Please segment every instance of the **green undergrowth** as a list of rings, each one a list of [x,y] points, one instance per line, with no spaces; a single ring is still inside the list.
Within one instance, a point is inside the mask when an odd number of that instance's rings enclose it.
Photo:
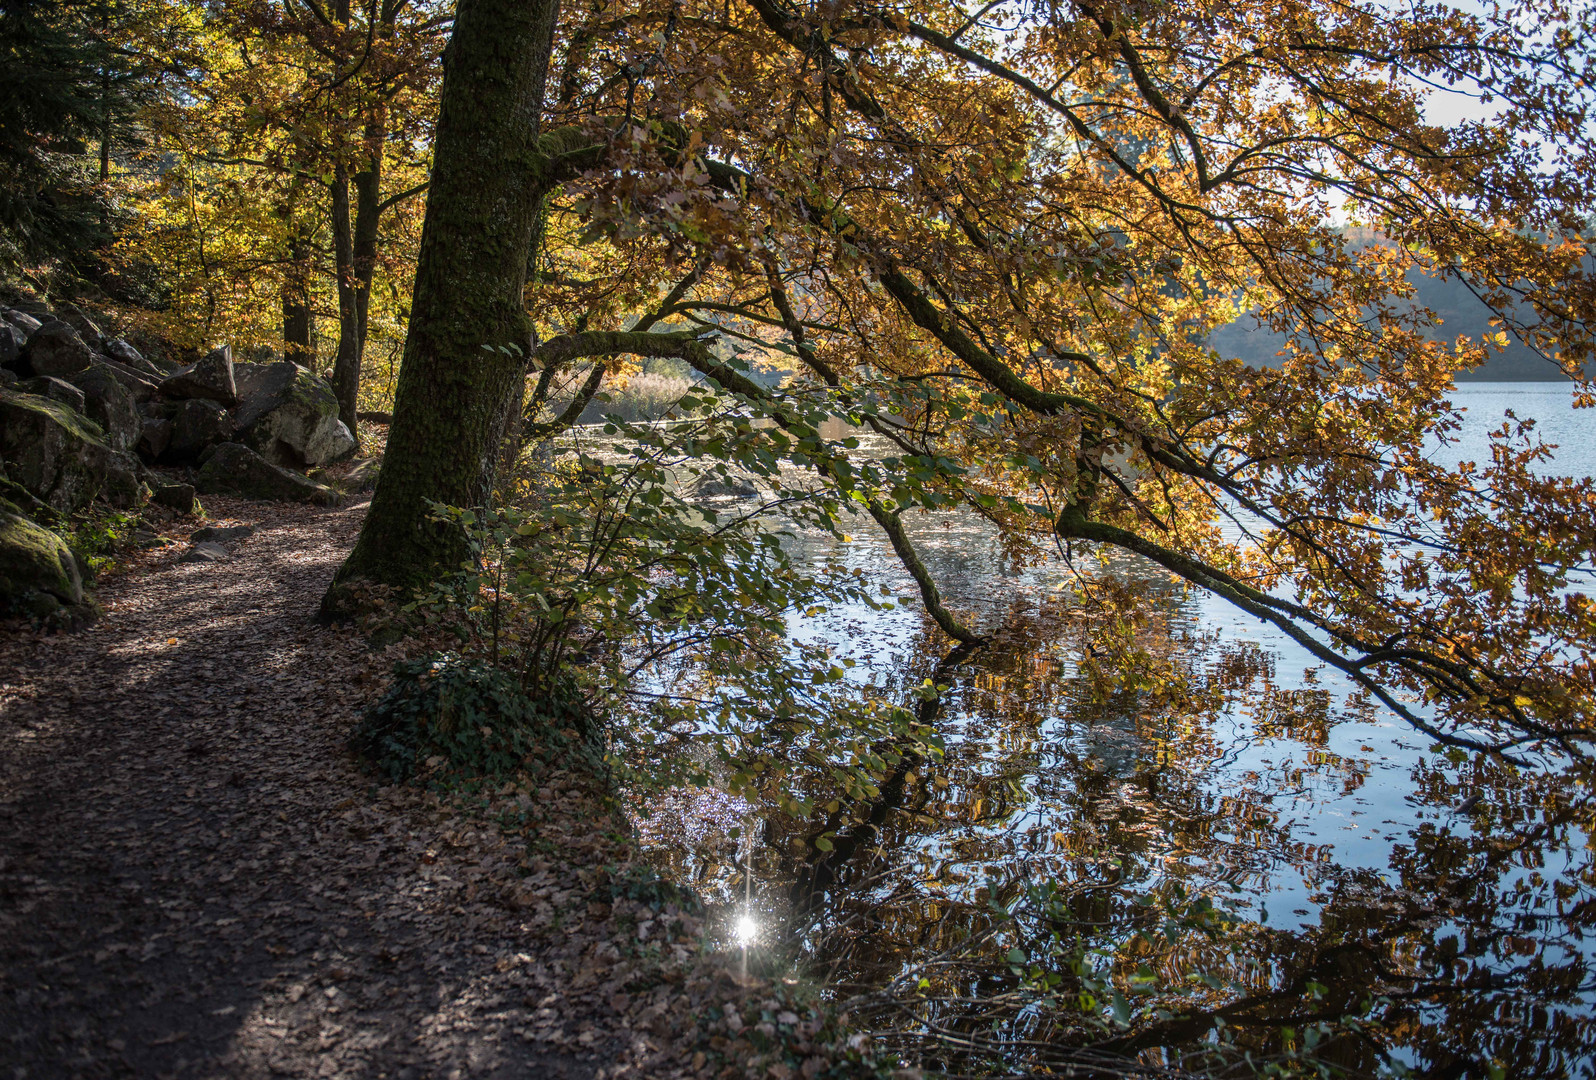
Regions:
[[[704,911],[702,902],[694,890],[663,877],[648,864],[639,862],[607,867],[601,869],[592,899],[608,902],[624,899],[644,904],[657,912],[672,907],[695,916],[701,916]]]
[[[349,741],[380,775],[395,783],[421,779],[437,787],[459,787],[488,782],[502,782],[524,772],[536,774],[557,766],[601,775],[605,767],[599,726],[574,697],[551,693],[535,699],[527,695],[514,677],[486,663],[452,654],[438,654],[396,664],[394,682],[386,694],[363,714]]]
[[[115,569],[117,557],[134,545],[134,532],[142,523],[138,513],[96,505],[92,505],[68,520],[59,531],[77,558],[87,583]]]

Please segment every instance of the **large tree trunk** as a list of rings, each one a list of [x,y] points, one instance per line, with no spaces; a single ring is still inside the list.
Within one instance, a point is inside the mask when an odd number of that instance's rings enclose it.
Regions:
[[[518,409],[532,333],[523,302],[527,256],[543,192],[534,162],[558,0],[460,0],[448,50],[431,180],[407,337],[384,465],[360,537],[324,602],[323,613],[335,617],[350,610],[350,586],[361,580],[400,587],[424,583],[465,556],[463,538],[429,521],[429,500],[460,506],[481,506],[490,495],[497,451],[508,419]]]

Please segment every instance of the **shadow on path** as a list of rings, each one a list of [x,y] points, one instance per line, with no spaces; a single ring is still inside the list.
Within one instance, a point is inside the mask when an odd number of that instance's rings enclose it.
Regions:
[[[528,1014],[559,1009],[565,971],[577,962],[526,946],[514,909],[494,893],[484,867],[511,855],[444,818],[418,792],[375,788],[343,750],[343,740],[386,663],[352,634],[311,624],[318,597],[357,530],[363,508],[324,510],[217,500],[212,512],[261,525],[224,564],[181,564],[174,554],[101,592],[109,613],[97,627],[76,636],[19,635],[0,643],[0,1080],[83,1076],[591,1077],[626,1050],[626,1025],[532,1037]]]

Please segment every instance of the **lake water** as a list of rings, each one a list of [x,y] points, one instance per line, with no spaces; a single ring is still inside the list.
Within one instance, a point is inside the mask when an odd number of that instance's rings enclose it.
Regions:
[[[1141,589],[1146,622],[1134,639],[1152,667],[1166,662],[1185,679],[1180,692],[1111,677],[1062,566],[1011,567],[980,520],[954,513],[912,522],[917,540],[949,603],[995,642],[962,662],[946,664],[948,646],[912,601],[893,611],[839,610],[794,626],[794,638],[825,643],[856,663],[849,676],[903,698],[929,674],[950,685],[935,721],[949,749],[854,814],[847,859],[812,846],[817,826],[713,796],[683,795],[670,814],[642,825],[658,859],[716,903],[729,925],[748,914],[761,926],[755,960],[823,979],[881,1044],[927,1066],[1000,1075],[1062,1065],[1085,1044],[1129,1067],[1289,1059],[1324,1024],[1316,1054],[1355,1075],[1594,1076],[1596,875],[1588,781],[1437,750],[1274,629],[1129,557],[1115,562],[1116,578]],[[1438,460],[1488,460],[1484,435],[1511,409],[1559,447],[1552,472],[1596,475],[1596,410],[1572,410],[1566,384],[1469,383],[1453,394],[1468,416],[1459,444],[1435,450]],[[1030,978],[1030,959],[1073,967],[1059,990],[1079,990],[1082,970],[1140,987],[1101,1031]],[[840,564],[913,595],[887,544],[862,525],[850,544],[808,535],[794,541],[803,559]],[[1231,923],[1216,941],[1203,936],[1198,916],[1171,917],[1194,897],[1212,897]],[[751,824],[757,843],[730,840],[731,826]]]

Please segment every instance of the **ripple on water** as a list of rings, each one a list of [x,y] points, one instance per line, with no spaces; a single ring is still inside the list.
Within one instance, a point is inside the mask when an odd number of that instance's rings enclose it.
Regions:
[[[1013,987],[1006,936],[981,939],[993,903],[1050,881],[1076,931],[1177,980],[1200,968],[1228,984],[1184,1008],[1228,1002],[1241,1045],[1278,1053],[1285,1014],[1370,1012],[1367,1038],[1340,1038],[1325,1055],[1355,1073],[1380,1071],[1383,1061],[1465,1074],[1493,1061],[1515,1076],[1591,1075],[1596,988],[1588,930],[1596,919],[1588,776],[1524,771],[1470,756],[1434,752],[1426,739],[1370,703],[1282,634],[1129,558],[1113,564],[1119,578],[1143,585],[1148,620],[1134,645],[1185,674],[1180,690],[1115,683],[1104,674],[1062,566],[1017,566],[1003,557],[980,520],[956,513],[911,522],[916,539],[950,603],[996,634],[994,645],[955,669],[938,724],[949,745],[945,761],[921,768],[852,861],[828,869],[816,903],[798,903],[823,857],[805,844],[816,823],[794,821],[717,793],[676,794],[639,825],[659,856],[734,916],[745,888],[735,830],[757,817],[754,881],[761,924],[786,926],[786,946],[838,984],[916,986],[908,974],[936,970],[936,986],[988,994]],[[940,639],[915,605],[887,612],[845,608],[793,624],[792,637],[857,660],[848,677],[882,695],[904,695],[942,660]],[[1475,384],[1453,395],[1469,411],[1461,442],[1439,456],[1488,461],[1482,431],[1509,409],[1539,418],[1542,437],[1563,444],[1556,464],[1577,476],[1596,473],[1592,412],[1574,412],[1556,384]],[[1179,934],[1157,948],[1131,940],[1148,922],[1142,896],[1173,897],[1176,888],[1223,902],[1236,922],[1222,949]],[[804,562],[837,564],[908,595],[912,586],[883,541],[861,522],[854,542],[801,534],[790,543]],[[1203,1044],[1209,1032],[1154,1020],[1155,994],[1131,1003],[1140,1057],[1162,1061]],[[1045,1025],[1032,1006],[1000,1019],[1012,1034],[1070,1036],[1070,1024]],[[974,1023],[949,1005],[938,1022]]]

